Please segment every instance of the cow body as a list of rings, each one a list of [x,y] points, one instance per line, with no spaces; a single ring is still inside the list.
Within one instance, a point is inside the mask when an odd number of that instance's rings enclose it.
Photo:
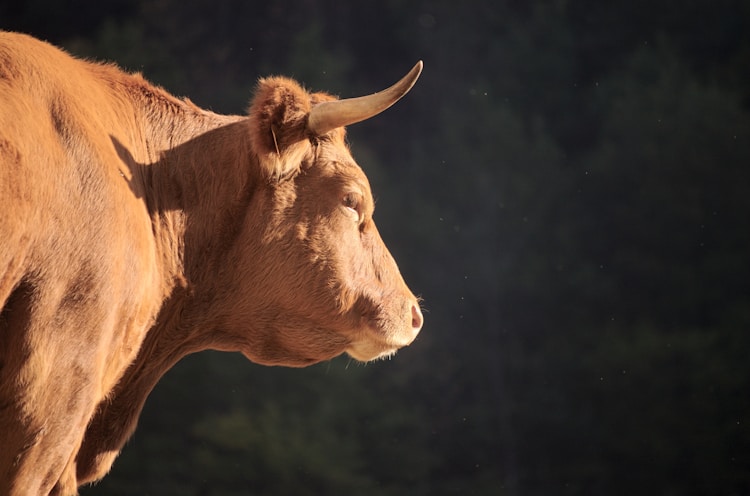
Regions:
[[[305,366],[346,352],[360,361],[388,355],[413,341],[423,322],[419,308],[372,222],[373,203],[369,183],[345,147],[342,123],[356,122],[360,117],[342,116],[332,96],[308,93],[291,80],[276,78],[261,80],[247,116],[221,116],[199,108],[114,67],[81,61],[29,36],[0,32],[0,443],[0,494],[75,494],[79,485],[103,477],[132,431],[147,396],[160,377],[183,356],[205,349],[240,351],[251,360],[268,365]]]

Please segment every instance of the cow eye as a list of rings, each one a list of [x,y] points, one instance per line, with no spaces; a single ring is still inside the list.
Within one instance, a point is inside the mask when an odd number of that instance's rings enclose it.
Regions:
[[[360,207],[360,200],[359,196],[355,193],[347,193],[343,198],[342,202],[343,206],[352,211],[355,215],[359,222],[361,216]]]

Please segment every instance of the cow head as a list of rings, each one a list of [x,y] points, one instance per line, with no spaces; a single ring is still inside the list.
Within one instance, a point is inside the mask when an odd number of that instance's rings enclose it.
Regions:
[[[383,92],[360,98],[339,100],[322,93],[309,93],[288,78],[261,79],[247,119],[253,158],[257,163],[261,187],[254,196],[232,259],[250,261],[235,267],[233,294],[252,296],[243,300],[241,311],[226,312],[232,320],[226,325],[247,341],[240,349],[248,358],[259,363],[300,366],[328,359],[345,352],[357,360],[366,361],[390,355],[414,340],[423,323],[418,301],[405,284],[396,264],[380,237],[373,219],[374,202],[369,182],[346,146],[343,126],[363,120],[383,111],[407,92],[421,72],[421,61],[402,80]],[[250,334],[239,331],[249,325],[255,326]]]

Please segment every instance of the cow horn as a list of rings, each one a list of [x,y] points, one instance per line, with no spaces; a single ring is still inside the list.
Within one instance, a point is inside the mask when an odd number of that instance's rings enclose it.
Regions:
[[[313,107],[308,117],[308,131],[317,136],[322,135],[333,129],[365,120],[378,114],[390,107],[410,90],[420,75],[423,65],[421,60],[403,78],[392,86],[377,93],[361,97],[323,102],[318,104]]]

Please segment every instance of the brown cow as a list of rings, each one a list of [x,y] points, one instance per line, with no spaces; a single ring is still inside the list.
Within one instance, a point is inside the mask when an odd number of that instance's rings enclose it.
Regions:
[[[305,366],[345,353],[362,362],[389,355],[414,340],[423,322],[417,299],[410,292],[372,222],[373,201],[368,181],[349,153],[342,128],[383,111],[411,89],[421,70],[421,63],[391,88],[367,97],[339,100],[322,93],[308,93],[292,80],[280,78],[261,79],[247,116],[224,116],[205,111],[113,66],[81,61],[50,45],[22,34],[0,33],[0,494],[75,494],[79,485],[102,478],[134,428],[145,399],[161,376],[183,356],[205,349],[239,351],[252,361],[267,365]]]

